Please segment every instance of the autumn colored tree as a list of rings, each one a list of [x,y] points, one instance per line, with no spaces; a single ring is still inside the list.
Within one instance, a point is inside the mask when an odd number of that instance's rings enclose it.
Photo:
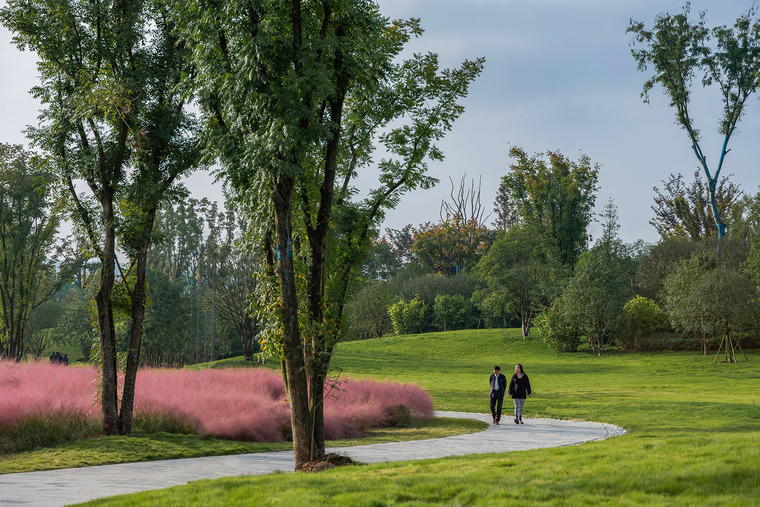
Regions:
[[[483,255],[487,252],[494,240],[495,233],[479,223],[476,216],[467,221],[461,220],[457,214],[436,224],[428,223],[421,226],[415,233],[412,249],[415,256],[422,264],[431,268],[435,271],[447,275],[453,275],[465,270],[472,269]]]
[[[529,156],[521,148],[512,147],[509,155],[517,161],[510,166],[510,172],[502,178],[500,192],[505,194],[496,200],[508,208],[498,212],[508,224],[518,222],[531,229],[536,234],[542,234],[550,238],[562,264],[573,269],[581,254],[587,247],[589,239],[587,229],[592,220],[597,188],[599,166],[591,164],[589,157],[583,155],[576,163],[558,152],[546,152],[546,159],[540,154]],[[515,209],[520,219],[514,219]]]
[[[650,222],[662,237],[679,236],[696,240],[712,235],[717,235],[718,231],[712,215],[710,189],[699,176],[698,169],[694,174],[694,180],[687,186],[681,174],[675,175],[671,174],[668,180],[663,180],[663,191],[655,187],[655,204],[651,207],[655,214]],[[718,183],[715,193],[716,205],[721,216],[731,216],[733,203],[741,197],[741,191],[738,186],[723,177]]]

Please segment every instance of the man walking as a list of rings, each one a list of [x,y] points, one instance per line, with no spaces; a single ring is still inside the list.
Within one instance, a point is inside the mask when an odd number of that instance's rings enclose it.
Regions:
[[[500,368],[498,365],[494,367],[494,372],[489,376],[490,394],[490,409],[493,416],[493,424],[498,425],[501,417],[503,401],[507,386],[506,377],[500,373]]]

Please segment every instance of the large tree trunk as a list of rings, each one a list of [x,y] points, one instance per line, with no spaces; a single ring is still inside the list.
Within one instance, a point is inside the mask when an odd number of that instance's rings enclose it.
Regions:
[[[324,312],[325,302],[325,264],[327,240],[334,196],[334,189],[341,132],[340,127],[342,116],[346,83],[342,76],[339,79],[338,97],[330,101],[330,110],[332,129],[332,136],[326,146],[324,169],[324,177],[320,190],[320,200],[315,225],[306,223],[311,252],[311,260],[309,268],[307,294],[310,320],[319,331],[311,338],[311,357],[307,357],[306,365],[310,380],[309,384],[310,392],[309,403],[312,431],[311,460],[325,455],[324,412],[324,385],[329,367],[332,345],[328,344],[323,329],[325,318]],[[336,69],[341,67],[341,54],[339,50],[335,59]],[[310,216],[307,209],[306,217]]]
[[[104,220],[104,242],[100,284],[99,289],[95,296],[101,349],[101,380],[102,384],[101,399],[104,432],[108,435],[118,435],[120,427],[118,413],[117,374],[116,337],[114,325],[112,302],[112,294],[115,281],[115,236],[112,194],[108,194],[101,198]]]
[[[292,248],[290,206],[294,183],[292,178],[281,177],[279,181],[274,182],[275,188],[273,197],[275,217],[276,274],[278,279],[281,299],[281,317],[283,328],[283,350],[287,391],[291,412],[291,423],[294,452],[295,468],[297,469],[310,459],[310,445],[308,393],[308,387],[298,315],[298,302],[296,290]]]
[[[138,249],[135,261],[136,265],[136,278],[131,297],[132,309],[131,314],[132,326],[130,336],[130,341],[127,358],[123,393],[120,412],[120,428],[122,434],[131,434],[132,426],[136,380],[137,372],[140,362],[141,340],[142,340],[146,306],[146,271],[148,250],[150,245],[156,212],[155,208],[148,210],[148,216],[144,226],[142,246]]]

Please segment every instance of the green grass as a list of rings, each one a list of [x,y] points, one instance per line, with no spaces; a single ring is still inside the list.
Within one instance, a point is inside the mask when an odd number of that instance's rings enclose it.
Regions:
[[[63,443],[50,447],[41,447],[32,451],[0,455],[0,474],[121,463],[220,455],[292,450],[292,443],[243,442],[200,438],[194,435],[182,435],[163,433],[146,435],[120,436],[102,436]],[[438,438],[484,430],[487,424],[479,421],[445,418],[436,418],[430,421],[416,421],[408,428],[387,428],[368,430],[364,438],[346,439],[327,442],[328,447],[363,445],[385,442]]]
[[[185,486],[98,501],[94,504],[133,505],[414,505],[434,503],[447,505],[554,504],[756,505],[760,494],[760,352],[748,350],[749,360],[735,365],[713,364],[713,356],[705,357],[693,352],[641,353],[610,352],[600,357],[586,351],[561,356],[549,350],[536,336],[524,342],[516,330],[486,330],[428,334],[345,343],[336,350],[334,367],[345,375],[418,383],[432,394],[436,409],[487,412],[488,377],[494,364],[500,364],[506,374],[520,361],[532,382],[534,396],[526,404],[526,416],[605,421],[627,428],[627,435],[579,446],[391,464],[345,467],[317,474],[285,474],[195,482]]]

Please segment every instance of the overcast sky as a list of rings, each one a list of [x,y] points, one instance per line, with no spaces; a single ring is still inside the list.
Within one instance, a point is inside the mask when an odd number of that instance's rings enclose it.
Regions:
[[[457,66],[463,59],[487,58],[483,73],[470,89],[465,112],[440,146],[447,159],[430,165],[431,174],[441,180],[435,189],[408,194],[387,217],[385,226],[396,228],[438,220],[441,200],[449,196],[451,177],[457,185],[463,175],[482,182],[481,201],[491,211],[500,179],[509,169],[508,147],[517,146],[530,153],[558,150],[575,161],[582,153],[601,165],[597,211],[611,198],[618,207],[623,241],[657,241],[657,234],[649,223],[655,187],[671,173],[683,173],[690,182],[697,163],[684,131],[674,124],[674,115],[660,89],[653,90],[650,106],[641,102],[640,93],[648,74],[639,72],[630,51],[630,36],[625,31],[631,18],[651,24],[660,12],[679,13],[684,1],[656,0],[379,0],[381,12],[391,18],[420,17],[426,33],[410,47],[416,52],[437,52],[443,66]],[[0,142],[25,143],[23,128],[35,123],[39,106],[27,92],[36,82],[35,55],[17,52],[6,29],[0,29]],[[760,177],[757,164],[760,135],[760,106],[754,97],[731,143],[724,170],[746,193],[757,193]],[[721,98],[712,92],[695,94],[694,115],[703,135],[703,148],[710,163],[717,160],[722,139],[717,132]],[[730,24],[753,4],[750,0],[692,0],[692,13],[705,10],[708,25]],[[221,189],[209,184],[209,177],[200,173],[185,180],[195,196],[220,199]],[[590,230],[598,237],[599,223]]]

